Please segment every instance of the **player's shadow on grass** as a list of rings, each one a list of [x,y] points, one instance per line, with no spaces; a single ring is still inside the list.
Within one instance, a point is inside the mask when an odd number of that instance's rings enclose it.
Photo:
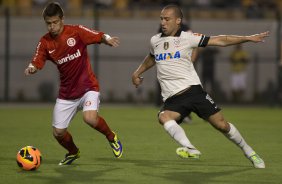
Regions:
[[[230,165],[219,164],[213,165],[207,162],[200,160],[194,159],[196,160],[190,159],[180,159],[180,158],[175,160],[175,159],[170,160],[156,159],[135,159],[123,158],[116,160],[114,157],[112,160],[114,161],[115,160],[119,162],[120,163],[117,164],[122,165],[122,163],[128,163],[136,165],[136,166],[154,168],[156,167],[161,168],[166,168],[169,166],[172,168],[177,168],[182,167],[182,168],[186,166],[189,167],[215,167],[228,167],[233,166],[231,167],[239,168],[243,169],[247,167],[247,166],[242,165],[238,164],[228,164]],[[107,158],[104,158],[100,157],[102,158],[97,158],[96,161],[102,163],[106,163],[110,161],[111,159]],[[251,166],[248,168],[252,169]]]
[[[211,183],[225,183],[223,182],[229,183],[228,179],[227,179],[229,175],[232,175],[240,173],[251,170],[247,168],[243,169],[229,169],[225,171],[202,171],[204,172],[198,171],[192,171],[186,170],[188,171],[181,171],[183,170],[168,172],[166,173],[161,176],[154,175],[150,173],[151,174],[144,174],[147,176],[155,177],[159,177],[167,180],[173,182],[181,183],[185,184],[190,183],[204,184]],[[221,179],[224,178],[224,180]]]
[[[229,175],[233,175],[235,174],[242,173],[255,169],[250,166],[238,165],[240,164],[230,165],[219,164],[213,165],[209,165],[210,163],[199,160],[189,160],[189,162],[185,162],[183,159],[175,160],[161,160],[155,159],[157,160],[149,159],[119,159],[119,166],[123,167],[129,164],[128,163],[136,165],[132,169],[139,170],[140,178],[155,178],[160,180],[166,180],[172,183],[181,183],[185,184],[189,183],[206,184],[212,182],[223,182],[217,179],[220,178],[228,178]],[[101,162],[105,161],[110,159],[103,158],[99,158],[100,163]]]
[[[163,167],[167,167],[167,163],[169,162],[170,163],[173,161],[163,160],[157,160],[147,159],[149,160],[143,159],[135,159],[123,158],[119,159],[111,158],[113,159],[105,158],[99,157],[101,158],[97,158],[96,161],[101,163],[102,160],[102,163],[106,163],[110,161],[108,160],[116,161],[118,165],[122,166],[123,164],[125,165],[129,164],[133,164],[138,167],[145,167],[154,168],[158,167],[159,168]]]
[[[124,180],[114,179],[107,177],[107,174],[119,169],[119,168],[112,166],[100,167],[96,167],[96,163],[88,165],[94,165],[94,167],[88,167],[87,164],[83,164],[75,163],[71,165],[60,166],[56,164],[57,161],[49,160],[44,163],[46,164],[50,164],[47,168],[52,170],[52,175],[46,174],[46,171],[42,172],[39,172],[42,174],[31,175],[31,176],[34,181],[38,180],[38,183],[42,182],[43,183],[48,183],[52,184],[57,183],[61,184],[68,183],[103,183],[124,183]],[[43,168],[40,169],[43,170]]]

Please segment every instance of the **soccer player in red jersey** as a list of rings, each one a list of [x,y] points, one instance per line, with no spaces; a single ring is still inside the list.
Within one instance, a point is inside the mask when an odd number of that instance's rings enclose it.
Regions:
[[[58,2],[52,2],[47,5],[43,11],[43,17],[47,27],[48,31],[40,40],[37,46],[35,54],[32,61],[24,71],[25,75],[33,74],[44,67],[46,60],[52,61],[57,67],[60,74],[60,85],[59,94],[53,112],[53,134],[59,144],[63,146],[68,152],[63,160],[58,165],[69,165],[75,160],[80,157],[80,152],[75,144],[69,131],[67,131],[68,126],[78,110],[83,110],[83,121],[93,128],[105,135],[109,142],[115,157],[120,158],[122,155],[122,145],[117,136],[109,127],[104,119],[98,114],[99,104],[99,85],[95,75],[92,71],[87,51],[87,46],[91,44],[98,44],[103,43],[110,46],[115,47],[119,46],[119,38],[110,36],[104,33],[87,28],[81,25],[64,25],[64,13]]]

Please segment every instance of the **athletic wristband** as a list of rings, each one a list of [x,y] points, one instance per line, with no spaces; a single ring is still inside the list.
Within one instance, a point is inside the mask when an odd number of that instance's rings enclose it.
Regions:
[[[106,39],[107,41],[112,38],[110,35],[106,34],[104,34],[105,41]]]
[[[28,66],[28,67],[36,69],[36,68],[31,62]]]

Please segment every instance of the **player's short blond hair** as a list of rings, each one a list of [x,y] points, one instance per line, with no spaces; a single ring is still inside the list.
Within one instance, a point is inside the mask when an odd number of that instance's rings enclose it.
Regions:
[[[166,6],[162,9],[164,10],[171,9],[174,11],[176,17],[182,19],[183,19],[183,14],[181,9],[178,5],[172,4]]]

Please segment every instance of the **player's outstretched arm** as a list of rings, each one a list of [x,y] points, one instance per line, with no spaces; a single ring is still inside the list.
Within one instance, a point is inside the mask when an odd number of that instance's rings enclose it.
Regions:
[[[211,36],[209,42],[208,41],[208,46],[226,46],[238,44],[248,42],[252,42],[257,43],[266,41],[265,40],[265,38],[269,36],[269,31],[268,31],[261,33],[247,36],[229,35],[223,35],[215,36]]]
[[[31,62],[25,70],[24,73],[25,75],[29,75],[33,74],[37,72],[37,69]]]
[[[141,86],[142,80],[143,82],[143,77],[141,77],[142,72],[143,73],[155,65],[154,59],[151,55],[147,55],[140,66],[137,69],[132,75],[132,81],[133,85],[135,85],[136,89],[140,84]]]
[[[119,38],[117,37],[111,37],[110,35],[106,34],[105,33],[102,37],[102,42],[110,46],[114,47],[118,47],[120,43]]]

